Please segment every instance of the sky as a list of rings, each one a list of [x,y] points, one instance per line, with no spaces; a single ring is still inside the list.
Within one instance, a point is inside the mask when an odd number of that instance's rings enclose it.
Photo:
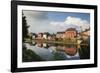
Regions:
[[[59,32],[63,32],[69,28],[76,28],[76,29],[78,32],[83,31],[86,29],[88,29],[90,25],[90,14],[88,13],[82,13],[68,12],[60,12],[46,11],[35,11],[29,10],[31,11],[27,10],[23,10],[23,13],[25,17],[26,15],[27,24],[30,25],[29,30],[29,32],[37,33],[44,32],[54,33]]]

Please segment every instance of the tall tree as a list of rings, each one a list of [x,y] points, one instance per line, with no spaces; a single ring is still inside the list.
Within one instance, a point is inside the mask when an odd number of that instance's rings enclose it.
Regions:
[[[26,15],[25,17],[22,11],[22,33],[23,41],[24,43],[24,39],[28,37],[28,30],[29,26],[27,24]]]

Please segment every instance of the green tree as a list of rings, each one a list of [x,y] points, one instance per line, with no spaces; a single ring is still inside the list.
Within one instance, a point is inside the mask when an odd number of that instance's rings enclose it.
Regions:
[[[23,12],[22,15],[22,30],[23,34],[22,32],[23,42],[26,41],[24,39],[28,37],[28,30],[29,26],[27,24],[26,16],[24,16]]]

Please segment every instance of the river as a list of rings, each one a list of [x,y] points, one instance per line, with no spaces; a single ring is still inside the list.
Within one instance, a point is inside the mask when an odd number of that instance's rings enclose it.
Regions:
[[[86,59],[90,59],[90,50],[89,46],[84,45],[80,46],[82,45],[69,44],[71,45],[63,44],[56,44],[52,43],[54,44],[50,43],[39,43],[34,42],[32,43],[24,43],[25,50],[24,48],[23,51],[23,62],[27,62],[40,61],[52,61],[67,60],[79,60]]]

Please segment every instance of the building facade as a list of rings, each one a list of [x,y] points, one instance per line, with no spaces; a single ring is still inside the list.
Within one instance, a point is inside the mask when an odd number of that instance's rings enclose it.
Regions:
[[[77,30],[74,28],[70,28],[66,30],[63,36],[64,36],[64,38],[72,39],[76,37],[77,35]]]

